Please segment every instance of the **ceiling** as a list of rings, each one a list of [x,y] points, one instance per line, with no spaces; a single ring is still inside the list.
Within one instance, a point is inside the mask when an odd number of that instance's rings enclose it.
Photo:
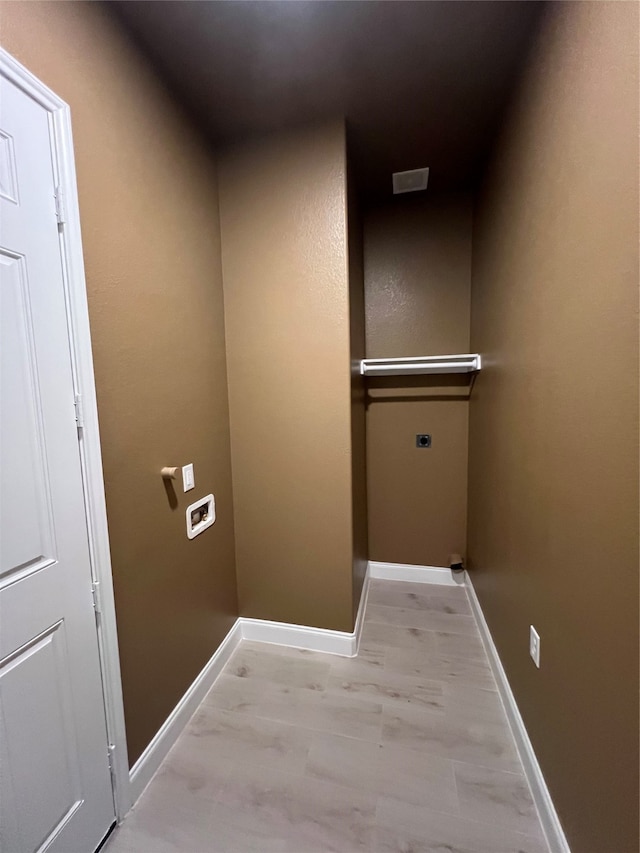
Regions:
[[[449,189],[471,185],[479,174],[544,4],[530,0],[435,0],[416,2],[371,0],[367,2],[274,0],[260,2],[168,0],[114,0],[110,4],[214,143],[220,146],[254,134],[340,115],[347,118],[351,151],[361,189],[372,194],[391,192],[391,172],[429,165],[431,189]]]

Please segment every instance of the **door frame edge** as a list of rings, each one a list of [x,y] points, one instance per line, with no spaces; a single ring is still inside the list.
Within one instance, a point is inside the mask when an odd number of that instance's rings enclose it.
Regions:
[[[0,47],[0,74],[23,91],[48,112],[52,149],[52,161],[55,183],[62,191],[64,199],[64,225],[58,228],[74,386],[74,393],[80,396],[83,420],[79,435],[79,446],[92,580],[99,585],[100,614],[96,621],[106,725],[116,819],[120,824],[132,805],[113,584],[92,351],[72,132],[70,106],[4,49]]]

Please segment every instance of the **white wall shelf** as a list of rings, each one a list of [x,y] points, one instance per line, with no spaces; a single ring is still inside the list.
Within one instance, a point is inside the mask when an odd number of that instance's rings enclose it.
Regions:
[[[362,359],[361,364],[361,375],[366,376],[409,375],[466,373],[478,372],[481,368],[481,356],[477,354],[464,354],[460,355],[451,355],[399,358],[373,359]]]

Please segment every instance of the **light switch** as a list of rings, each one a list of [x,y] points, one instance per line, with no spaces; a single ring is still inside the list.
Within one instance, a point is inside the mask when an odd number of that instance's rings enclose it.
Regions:
[[[192,463],[182,467],[183,487],[183,491],[186,492],[194,488],[195,486],[194,468]]]

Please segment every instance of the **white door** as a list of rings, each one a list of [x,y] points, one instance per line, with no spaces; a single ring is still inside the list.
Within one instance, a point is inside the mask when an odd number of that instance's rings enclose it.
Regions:
[[[92,853],[115,820],[95,617],[93,607],[87,529],[74,404],[74,392],[61,253],[56,215],[52,146],[47,111],[3,76],[0,80],[0,770],[0,848],[3,853]]]

